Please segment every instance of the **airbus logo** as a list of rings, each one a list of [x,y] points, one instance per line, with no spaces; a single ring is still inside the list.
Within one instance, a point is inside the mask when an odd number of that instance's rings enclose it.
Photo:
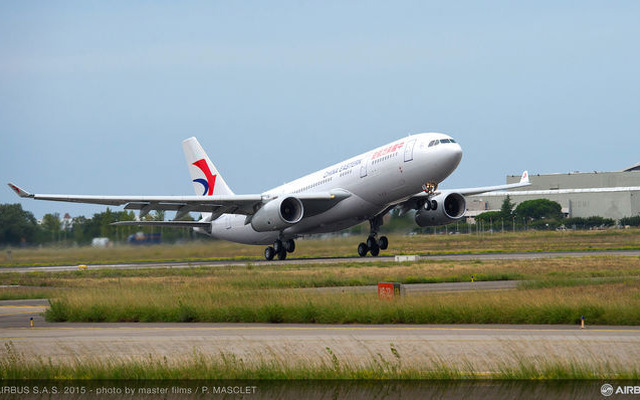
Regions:
[[[210,196],[214,193],[215,183],[217,175],[213,175],[205,159],[201,159],[193,163],[193,165],[199,168],[204,174],[206,179],[194,179],[193,181],[201,184],[204,188],[203,196]]]
[[[610,384],[607,383],[601,386],[601,394],[606,397],[610,397],[614,394],[619,395],[617,394],[630,395],[636,395],[640,394],[640,386],[618,386],[614,391],[614,387]]]
[[[608,384],[604,384],[601,388],[601,394],[604,396],[608,397],[612,395],[614,391],[614,389],[612,385]]]

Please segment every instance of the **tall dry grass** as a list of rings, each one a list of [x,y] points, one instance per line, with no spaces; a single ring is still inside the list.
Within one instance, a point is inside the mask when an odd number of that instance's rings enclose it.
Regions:
[[[14,349],[13,342],[4,342],[4,348],[0,350],[0,380],[6,381],[31,379],[44,380],[99,380],[107,382],[111,380],[187,380],[305,380],[460,380],[503,380],[596,379],[619,379],[638,380],[639,372],[636,366],[612,364],[604,357],[579,360],[557,360],[552,357],[527,360],[514,354],[514,358],[521,360],[516,364],[505,364],[492,371],[478,371],[470,363],[453,365],[437,358],[425,359],[418,363],[408,363],[391,343],[389,354],[372,355],[368,362],[355,364],[337,357],[331,348],[326,348],[327,356],[313,363],[298,362],[272,357],[255,361],[245,360],[232,353],[206,354],[194,349],[192,354],[176,359],[169,359],[151,354],[143,359],[81,359],[74,355],[74,362],[55,362],[38,358],[28,358]]]
[[[347,292],[343,293],[305,292],[289,289],[234,289],[210,279],[195,279],[181,282],[174,280],[152,282],[130,281],[60,293],[60,297],[52,301],[47,316],[51,321],[77,321],[100,322],[134,321],[153,322],[259,322],[282,323],[359,323],[372,324],[399,323],[422,324],[477,323],[538,324],[577,324],[583,315],[590,324],[621,325],[640,325],[640,281],[633,281],[584,286],[524,289],[514,291],[423,294],[415,294],[396,301],[381,301],[373,294]]]

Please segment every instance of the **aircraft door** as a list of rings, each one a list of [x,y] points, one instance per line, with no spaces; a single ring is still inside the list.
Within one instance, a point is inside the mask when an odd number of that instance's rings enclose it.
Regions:
[[[368,166],[368,157],[365,157],[365,158],[362,163],[361,167],[360,176],[362,178],[366,177],[368,173],[368,169],[367,164]]]
[[[409,141],[405,147],[404,158],[404,162],[408,162],[413,160],[413,153],[416,141],[416,139],[412,139],[414,140]]]

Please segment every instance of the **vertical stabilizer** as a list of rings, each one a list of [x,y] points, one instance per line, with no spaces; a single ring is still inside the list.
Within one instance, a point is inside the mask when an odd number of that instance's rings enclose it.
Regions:
[[[183,148],[196,195],[206,196],[219,195],[234,195],[233,191],[229,188],[225,181],[215,166],[211,161],[198,141],[194,136],[183,141]]]

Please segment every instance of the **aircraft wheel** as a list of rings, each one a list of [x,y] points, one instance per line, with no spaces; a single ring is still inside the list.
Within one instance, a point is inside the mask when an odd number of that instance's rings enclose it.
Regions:
[[[276,253],[280,253],[283,248],[283,242],[279,239],[275,241],[273,247]]]
[[[276,253],[273,247],[270,246],[265,248],[265,259],[268,261],[274,260],[273,259]]]
[[[386,236],[381,236],[378,242],[378,243],[380,250],[386,250],[388,247],[389,242]]]
[[[287,252],[283,247],[277,254],[278,260],[285,260],[287,256]]]
[[[371,249],[375,247],[377,247],[377,242],[375,238],[376,237],[370,236],[367,239],[366,244],[369,249]]]
[[[295,246],[296,248],[295,241],[292,239],[290,239],[285,242],[284,243],[284,248],[285,248],[287,252],[292,253],[295,251]]]
[[[376,257],[379,255],[380,249],[380,248],[376,242],[373,247],[369,248],[369,250],[372,256]]]
[[[368,251],[368,246],[364,243],[360,243],[358,247],[358,252],[359,256],[364,257],[365,257]]]

